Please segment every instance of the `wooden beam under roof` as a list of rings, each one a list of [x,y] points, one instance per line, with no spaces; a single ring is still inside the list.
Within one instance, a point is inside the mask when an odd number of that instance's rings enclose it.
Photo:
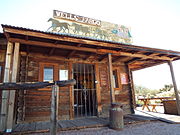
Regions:
[[[92,56],[93,53],[88,53],[88,55],[86,55],[83,59],[83,60],[87,60],[88,58]]]
[[[51,47],[63,49],[72,50],[76,50],[80,51],[89,52],[100,54],[104,54],[111,53],[113,55],[118,56],[122,56],[137,57],[147,59],[165,60],[173,60],[173,58],[171,58],[164,56],[161,57],[157,56],[148,56],[141,54],[134,54],[126,52],[112,50],[106,49],[99,49],[84,47],[79,47],[67,45],[57,44],[44,42],[38,41],[31,41],[29,40],[27,41],[23,39],[11,38],[9,38],[9,41],[14,42],[18,42],[24,44],[39,46],[46,47]]]
[[[51,48],[48,54],[49,56],[52,55],[55,49],[56,48]]]
[[[142,58],[134,58],[126,62],[127,64],[131,64],[141,59]]]
[[[144,68],[155,66],[168,62],[166,61],[158,61],[160,60],[156,61],[156,59],[153,64],[151,61],[151,63],[144,65],[142,60],[142,62],[141,63],[143,64],[141,64],[137,63],[139,64],[135,63],[129,64],[130,68],[132,71],[136,71]]]
[[[103,54],[105,55],[101,55],[98,59],[98,61],[101,61],[105,59],[106,57],[107,59],[107,54]]]
[[[67,58],[69,58],[74,55],[74,54],[78,51],[74,50],[72,51],[68,54]],[[77,47],[79,47],[83,44],[78,44]]]
[[[120,56],[118,57],[113,59],[112,61],[113,63],[121,60],[128,57],[124,56]]]

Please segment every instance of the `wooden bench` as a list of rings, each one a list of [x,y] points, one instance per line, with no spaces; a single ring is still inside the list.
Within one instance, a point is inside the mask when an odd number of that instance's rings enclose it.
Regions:
[[[157,112],[156,107],[157,106],[163,106],[163,104],[159,103],[155,104],[149,104],[149,106],[152,106],[152,113],[153,111]]]
[[[161,103],[155,103],[155,100],[160,100],[162,103],[163,100],[172,99],[172,97],[155,97],[153,98],[138,98],[138,100],[142,101],[144,103],[142,109],[143,110],[146,108],[149,110],[147,111],[151,111],[149,107],[150,106],[152,106],[152,111],[156,111],[157,113],[156,106],[163,106],[163,104]],[[154,100],[154,102],[153,103],[149,101],[151,101]]]

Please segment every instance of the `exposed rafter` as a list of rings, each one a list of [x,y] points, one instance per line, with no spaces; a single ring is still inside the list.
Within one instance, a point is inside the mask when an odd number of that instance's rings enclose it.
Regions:
[[[9,41],[14,42],[20,42],[20,43],[32,45],[46,47],[51,47],[64,49],[71,50],[75,50],[79,51],[90,52],[100,54],[105,54],[110,53],[115,56],[124,56],[135,57],[147,59],[164,60],[173,60],[173,58],[171,58],[164,56],[161,57],[157,56],[148,56],[141,54],[134,54],[127,52],[118,51],[106,49],[99,49],[84,47],[79,47],[67,45],[57,44],[44,42],[38,41],[32,41],[28,40],[28,41],[21,39],[13,38],[9,38]]]
[[[113,59],[112,61],[113,63],[124,59],[124,58],[128,58],[125,56],[120,56],[118,57]]]
[[[55,49],[56,48],[51,48],[48,54],[49,56],[53,54]]]
[[[87,60],[88,58],[92,56],[93,53],[88,53],[88,55],[86,55],[83,59],[83,60]]]
[[[141,59],[142,58],[134,58],[126,62],[126,64],[131,64]]]
[[[68,58],[72,57],[76,52],[76,50],[74,50],[70,52],[67,57]],[[79,47],[83,44],[78,44],[77,47]]]
[[[105,55],[101,55],[98,59],[98,61],[101,61],[105,59],[106,57],[107,59],[107,54],[103,54]]]

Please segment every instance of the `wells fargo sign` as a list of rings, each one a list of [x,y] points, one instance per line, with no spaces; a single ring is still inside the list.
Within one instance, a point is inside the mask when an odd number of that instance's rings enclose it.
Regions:
[[[59,19],[65,19],[78,22],[81,23],[85,23],[86,24],[100,26],[101,25],[101,21],[100,20],[96,20],[91,18],[81,16],[73,14],[60,11],[54,10],[53,13],[53,17]]]
[[[119,42],[124,43],[128,43],[128,44],[132,43],[132,39],[131,37],[129,28],[128,28],[123,25],[115,24],[107,22],[94,19],[77,15],[60,11],[54,10],[53,13],[53,18],[51,18],[47,21],[52,23],[52,24],[48,29],[47,31],[50,31],[58,33],[68,33],[74,35],[96,39],[101,40]]]

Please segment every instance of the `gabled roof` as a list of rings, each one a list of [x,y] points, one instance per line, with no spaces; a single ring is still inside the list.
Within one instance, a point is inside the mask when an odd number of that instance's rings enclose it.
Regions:
[[[144,47],[116,42],[102,40],[91,38],[81,36],[77,36],[70,34],[58,33],[48,32],[18,27],[7,25],[2,25],[5,34],[7,39],[12,42],[19,42],[22,44],[52,48],[58,48],[62,50],[63,49],[67,51],[69,51],[69,56],[71,53],[71,56],[75,54],[74,50],[77,53],[83,52],[85,56],[86,54],[89,55],[89,53],[96,54],[97,54],[98,59],[99,61],[103,61],[106,57],[106,53],[111,53],[113,57],[113,62],[117,62],[120,61],[125,63],[128,64],[131,69],[132,70],[136,70],[148,67],[167,62],[168,61],[172,61],[180,59],[180,52],[168,50],[152,48],[148,47]],[[52,53],[54,51],[51,51],[51,55]]]

